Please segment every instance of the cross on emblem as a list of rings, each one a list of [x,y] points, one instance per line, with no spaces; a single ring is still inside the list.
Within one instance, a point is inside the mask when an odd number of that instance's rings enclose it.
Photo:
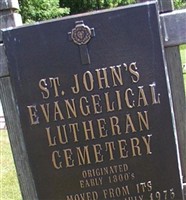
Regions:
[[[94,28],[90,28],[86,25],[85,25],[83,21],[77,21],[75,27],[76,28],[73,28],[71,32],[68,33],[70,38],[75,44],[79,45],[80,53],[82,64],[90,64],[90,58],[88,50],[87,44],[91,39],[91,38],[95,36],[95,33]]]

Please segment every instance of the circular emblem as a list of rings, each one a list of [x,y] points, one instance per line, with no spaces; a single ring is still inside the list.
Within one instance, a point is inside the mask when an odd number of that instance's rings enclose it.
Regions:
[[[83,24],[79,24],[81,25],[76,25],[76,26],[73,30],[72,28],[71,37],[72,39],[76,44],[81,45],[86,44],[90,41],[91,37],[91,31],[89,27]]]

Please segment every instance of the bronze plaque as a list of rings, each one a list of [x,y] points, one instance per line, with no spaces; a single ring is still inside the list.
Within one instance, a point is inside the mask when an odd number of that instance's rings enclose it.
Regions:
[[[39,199],[44,200],[159,200],[182,200],[181,183],[173,121],[167,86],[166,65],[164,61],[158,17],[155,3],[145,3],[132,6],[64,18],[5,31],[3,37],[9,64],[10,75],[14,90],[30,164],[37,190]]]

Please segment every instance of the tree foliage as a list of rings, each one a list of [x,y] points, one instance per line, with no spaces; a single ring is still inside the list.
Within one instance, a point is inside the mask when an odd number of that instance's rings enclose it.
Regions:
[[[186,8],[186,0],[174,0],[174,3],[175,9],[181,9]]]
[[[85,12],[89,11],[102,9],[107,8],[118,7],[116,6],[126,5],[130,4],[135,3],[135,0],[60,0],[60,6],[63,7],[69,7],[70,9],[70,14],[73,14]]]
[[[59,4],[59,0],[19,0],[20,8],[20,13],[22,16],[23,22],[26,23],[30,23],[35,21],[39,21],[46,20],[63,16],[69,14],[70,10],[69,8],[60,8]]]
[[[24,24],[25,23],[30,23],[30,22],[46,20],[63,16],[69,14],[74,14],[81,13],[89,11],[102,9],[107,8],[117,7],[118,6],[131,4],[136,2],[136,0],[18,0],[20,5],[20,13],[22,16]],[[186,8],[186,0],[173,0],[175,8],[177,9]],[[166,0],[161,0],[164,1]]]

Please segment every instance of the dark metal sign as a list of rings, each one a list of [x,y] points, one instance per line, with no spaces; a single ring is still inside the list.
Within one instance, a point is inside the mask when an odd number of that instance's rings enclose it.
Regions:
[[[25,143],[39,199],[52,200],[120,200],[182,200],[182,196],[180,174],[173,119],[168,94],[166,75],[166,68],[163,57],[159,25],[155,3],[148,3],[95,13],[65,18],[63,19],[5,31],[3,36],[9,63],[9,68],[24,134]]]

